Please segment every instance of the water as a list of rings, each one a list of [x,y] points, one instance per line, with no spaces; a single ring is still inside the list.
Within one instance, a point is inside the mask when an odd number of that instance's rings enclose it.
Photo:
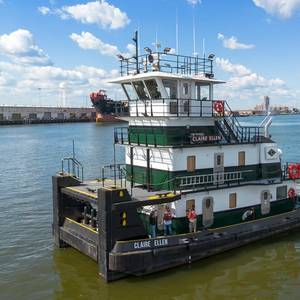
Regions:
[[[139,278],[130,277],[108,285],[98,276],[97,264],[72,248],[62,249],[54,249],[51,233],[52,211],[51,184],[51,176],[60,169],[61,158],[72,154],[72,140],[75,140],[77,158],[84,164],[86,177],[93,178],[100,176],[100,167],[112,160],[113,126],[89,124],[70,124],[0,127],[0,295],[0,299],[102,299],[130,300],[137,299],[174,299],[178,300],[201,299],[299,299],[300,287],[300,232],[257,243],[204,260],[189,266],[185,266],[156,274]],[[284,152],[284,160],[289,161],[300,161],[300,116],[276,116],[273,122],[272,135]],[[259,123],[261,119],[257,117],[240,119],[245,124]],[[119,149],[116,154],[120,162],[124,153]]]

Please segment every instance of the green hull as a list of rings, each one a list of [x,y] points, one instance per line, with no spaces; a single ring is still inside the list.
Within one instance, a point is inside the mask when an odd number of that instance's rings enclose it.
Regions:
[[[229,210],[218,212],[214,214],[214,220],[213,225],[209,228],[217,228],[226,226],[233,225],[264,218],[276,215],[290,211],[295,208],[295,200],[288,198],[287,199],[279,200],[271,202],[270,209],[270,213],[265,215],[261,215],[261,206],[259,205],[252,206]],[[172,226],[174,234],[180,234],[189,232],[189,223],[186,217],[174,218],[173,221]],[[149,234],[150,232],[150,228],[148,220],[148,216],[145,214],[140,214],[140,216]],[[250,209],[254,209],[254,214],[243,221],[242,217],[245,212]],[[197,230],[203,229],[202,220],[202,215],[197,216]],[[163,233],[162,231],[159,231],[159,235]]]

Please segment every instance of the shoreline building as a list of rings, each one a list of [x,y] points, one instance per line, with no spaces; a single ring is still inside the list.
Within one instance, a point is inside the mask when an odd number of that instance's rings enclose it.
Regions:
[[[2,105],[0,108],[0,124],[9,124],[32,123],[69,122],[84,121],[94,121],[96,117],[96,113],[94,108],[90,107],[83,107],[79,108],[73,107],[62,107],[40,106],[10,106]]]

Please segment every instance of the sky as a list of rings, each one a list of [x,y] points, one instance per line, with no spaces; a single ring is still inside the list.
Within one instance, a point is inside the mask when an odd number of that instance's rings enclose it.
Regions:
[[[127,57],[133,53],[132,37],[135,30],[139,30],[141,49],[147,46],[151,48],[157,39],[163,47],[170,47],[180,54],[190,55],[194,52],[193,33],[193,21],[195,25],[195,51],[202,56],[204,40],[206,54],[212,53],[216,54],[214,65],[215,78],[224,80],[228,83],[216,87],[215,98],[227,100],[232,108],[237,109],[251,108],[262,101],[265,95],[271,96],[271,104],[284,104],[294,107],[300,107],[300,58],[300,0],[139,0],[109,0],[95,1],[73,0],[0,0],[0,105],[62,105],[63,93],[67,95],[67,106],[90,106],[89,93],[101,89],[106,89],[109,97],[121,99],[125,96],[117,85],[109,83],[109,80],[119,76],[119,62],[116,55],[120,53]],[[178,49],[176,49],[176,18],[178,22]]]

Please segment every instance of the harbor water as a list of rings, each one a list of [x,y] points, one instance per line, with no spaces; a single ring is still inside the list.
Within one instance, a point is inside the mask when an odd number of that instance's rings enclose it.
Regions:
[[[72,140],[75,140],[76,158],[83,163],[85,178],[96,178],[101,176],[101,166],[111,163],[113,159],[113,125],[103,125],[91,123],[77,123],[73,124],[59,124],[16,126],[0,126],[0,296],[0,300],[29,299],[99,299],[103,300],[166,299],[186,300],[195,299],[300,299],[300,232],[266,240],[185,266],[139,278],[130,277],[107,285],[98,275],[97,264],[72,248],[58,249],[54,247],[51,233],[52,211],[51,176],[61,169],[61,158],[72,155]],[[271,131],[272,136],[283,152],[285,161],[300,161],[300,115],[274,116]],[[261,117],[247,117],[241,119],[241,123],[255,125],[261,121]],[[116,150],[117,161],[122,162],[124,153],[121,147]]]

